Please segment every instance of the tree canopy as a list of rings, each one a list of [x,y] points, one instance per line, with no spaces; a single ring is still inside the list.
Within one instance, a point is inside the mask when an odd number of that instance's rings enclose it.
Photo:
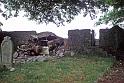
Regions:
[[[116,25],[124,21],[124,0],[106,0],[106,2],[104,2],[112,7],[114,8],[112,10],[107,12],[102,16],[100,17],[98,22],[95,24],[98,25],[105,23],[103,24],[113,23],[111,24]]]
[[[25,12],[25,16],[29,18],[30,20],[34,20],[38,22],[39,23],[44,23],[44,21],[47,25],[49,22],[55,23],[58,26],[63,25],[64,22],[71,22],[71,20],[73,20],[76,15],[77,15],[83,10],[84,17],[85,16],[89,14],[92,19],[94,19],[97,9],[99,9],[101,11],[107,11],[108,6],[109,8],[108,4],[105,4],[105,0],[0,0],[0,3],[4,5],[5,11],[3,11],[1,12],[3,17],[5,17],[7,19],[14,16],[15,17],[17,17],[20,11],[24,11]]]

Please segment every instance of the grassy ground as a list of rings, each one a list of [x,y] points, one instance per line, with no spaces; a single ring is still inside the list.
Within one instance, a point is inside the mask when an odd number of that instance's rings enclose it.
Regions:
[[[111,67],[114,61],[114,60],[110,58],[106,58],[95,56],[84,56],[82,57],[66,57],[59,59],[54,60],[46,62],[35,62],[23,64],[17,66],[15,71],[11,72],[7,71],[0,72],[0,83],[95,83],[98,78],[98,77],[102,76],[105,71]]]

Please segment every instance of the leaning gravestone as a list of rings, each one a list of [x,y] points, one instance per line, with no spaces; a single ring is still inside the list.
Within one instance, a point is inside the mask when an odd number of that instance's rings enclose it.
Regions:
[[[2,54],[1,58],[2,62],[1,60],[2,65],[4,65],[9,69],[13,68],[12,67],[12,57],[13,49],[13,45],[10,37],[9,36],[5,36],[7,37],[4,37],[4,39],[1,44],[1,54]]]

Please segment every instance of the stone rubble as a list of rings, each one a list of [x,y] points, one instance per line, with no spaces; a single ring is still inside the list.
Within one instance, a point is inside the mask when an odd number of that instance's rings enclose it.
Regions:
[[[28,62],[41,61],[47,61],[52,59],[64,57],[65,55],[65,50],[63,48],[59,48],[56,52],[57,53],[49,55],[45,55],[39,54],[41,55],[32,56],[27,53],[21,52],[21,54],[18,50],[18,52],[16,51],[13,55],[13,63],[24,63]]]

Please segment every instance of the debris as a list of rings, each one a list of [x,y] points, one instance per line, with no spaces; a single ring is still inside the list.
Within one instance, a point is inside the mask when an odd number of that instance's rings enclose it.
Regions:
[[[15,68],[10,68],[11,73],[13,71],[15,71]]]

